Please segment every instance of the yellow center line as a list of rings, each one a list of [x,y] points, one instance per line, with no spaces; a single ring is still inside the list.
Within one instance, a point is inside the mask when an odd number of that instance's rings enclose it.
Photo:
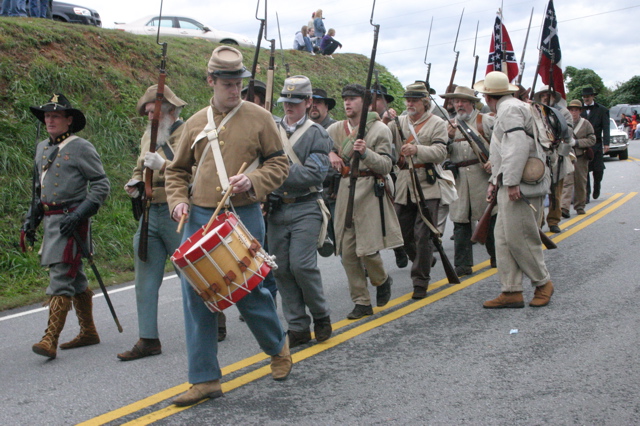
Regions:
[[[640,159],[633,157],[629,156],[628,159],[631,160],[636,161],[640,161]]]
[[[497,269],[492,268],[465,280],[460,284],[453,285],[425,298],[366,322],[347,331],[333,336],[328,340],[292,354],[293,363],[297,363],[343,343],[353,338],[411,313],[432,303],[468,287],[497,273]],[[611,204],[623,195],[622,193],[615,194],[587,211],[587,215],[580,215],[563,223],[560,228],[564,229],[582,221],[580,224],[561,234],[552,234],[554,242],[558,243],[613,211],[635,196],[638,192],[632,192],[614,204]],[[78,424],[95,426],[105,424],[161,402],[188,390],[190,383],[183,383],[136,402]],[[270,366],[266,365],[222,384],[222,389],[225,393],[270,374]],[[179,407],[171,405],[125,423],[129,425],[146,425],[193,407]],[[259,353],[223,368],[221,373],[225,376],[270,358],[266,353]],[[391,300],[384,308],[374,308],[374,314],[387,311],[410,300],[411,292]],[[335,330],[369,319],[364,318],[359,320],[341,320],[331,326]],[[429,292],[449,284],[446,278],[429,285]],[[489,266],[489,259],[474,266],[472,271],[476,272]]]

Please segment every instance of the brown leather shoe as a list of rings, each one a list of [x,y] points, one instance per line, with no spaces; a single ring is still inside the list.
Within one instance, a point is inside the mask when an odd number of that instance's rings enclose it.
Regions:
[[[548,305],[551,297],[554,292],[554,287],[552,282],[548,281],[547,283],[541,286],[537,286],[534,292],[534,298],[530,301],[529,306],[534,307],[542,307]]]
[[[285,343],[282,349],[277,355],[271,356],[271,364],[272,378],[277,381],[281,381],[286,380],[291,371],[292,367],[292,359],[290,353],[288,335],[285,339]]]
[[[484,302],[483,308],[489,309],[512,308],[523,308],[524,304],[522,292],[502,292],[497,298]]]
[[[131,350],[118,354],[117,355],[118,358],[123,361],[127,361],[136,360],[145,357],[162,354],[160,339],[148,339],[140,338],[138,342],[135,344]]]
[[[175,398],[173,402],[176,406],[183,407],[192,405],[208,398],[214,399],[222,396],[223,394],[219,380],[213,380],[192,385],[188,391]]]

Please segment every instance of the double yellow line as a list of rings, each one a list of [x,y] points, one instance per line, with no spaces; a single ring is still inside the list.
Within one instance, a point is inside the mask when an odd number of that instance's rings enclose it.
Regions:
[[[449,286],[423,299],[394,310],[399,305],[404,304],[410,300],[412,294],[406,294],[391,301],[384,308],[375,308],[374,313],[390,311],[384,315],[367,321],[362,320],[354,321],[344,319],[332,325],[336,331],[348,325],[363,323],[342,333],[334,335],[331,339],[292,354],[293,362],[297,363],[325,351],[364,333],[400,318],[439,300],[464,289],[495,274],[498,271],[494,268],[468,278],[460,284]],[[551,234],[554,242],[558,243],[595,222],[621,206],[635,196],[638,192],[632,192],[623,197],[622,193],[616,194],[590,209],[585,216],[580,215],[562,223],[560,228],[567,231],[560,234]],[[93,426],[106,424],[162,402],[190,389],[187,382],[79,424]],[[225,393],[270,374],[270,365],[265,365],[222,384],[222,389]],[[170,405],[130,421],[125,425],[146,425],[180,412],[189,408]],[[266,354],[260,353],[223,368],[221,373],[225,376],[269,359]],[[448,285],[447,279],[443,279],[429,286],[430,292]],[[489,266],[488,260],[473,266],[474,273]]]

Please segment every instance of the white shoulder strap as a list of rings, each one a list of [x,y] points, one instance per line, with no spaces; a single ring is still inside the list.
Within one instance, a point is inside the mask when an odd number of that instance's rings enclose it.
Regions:
[[[311,119],[307,119],[304,124],[295,130],[291,137],[287,137],[283,125],[279,123],[280,132],[284,149],[286,154],[288,155],[292,162],[297,164],[301,164],[300,160],[294,152],[293,147],[299,139],[314,123]]]
[[[574,137],[577,138],[577,134],[581,128],[585,121],[585,119],[584,118],[580,118],[578,123],[577,124],[573,129]]]

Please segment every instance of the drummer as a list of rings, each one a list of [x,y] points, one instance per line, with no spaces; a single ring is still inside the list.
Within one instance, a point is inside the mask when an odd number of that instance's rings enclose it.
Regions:
[[[183,236],[183,242],[208,222],[229,185],[233,185],[231,201],[240,219],[254,237],[262,244],[265,231],[259,201],[282,184],[288,174],[289,163],[282,146],[274,121],[268,111],[254,104],[240,100],[243,79],[252,76],[242,64],[243,56],[235,47],[221,46],[214,50],[207,66],[207,82],[214,92],[209,106],[196,113],[186,122],[172,163],[166,170],[166,190],[173,219],[178,221],[185,215],[187,219]],[[183,304],[188,360],[188,378],[192,388],[172,401],[179,406],[189,406],[207,398],[216,398],[222,395],[220,382],[221,371],[217,358],[217,315],[211,312],[182,275]],[[269,291],[260,285],[236,304],[263,351],[270,356],[273,380],[285,380],[292,369],[288,340],[277,315],[274,301]],[[243,174],[236,174],[244,162],[250,165]],[[192,186],[192,168],[196,164]]]

